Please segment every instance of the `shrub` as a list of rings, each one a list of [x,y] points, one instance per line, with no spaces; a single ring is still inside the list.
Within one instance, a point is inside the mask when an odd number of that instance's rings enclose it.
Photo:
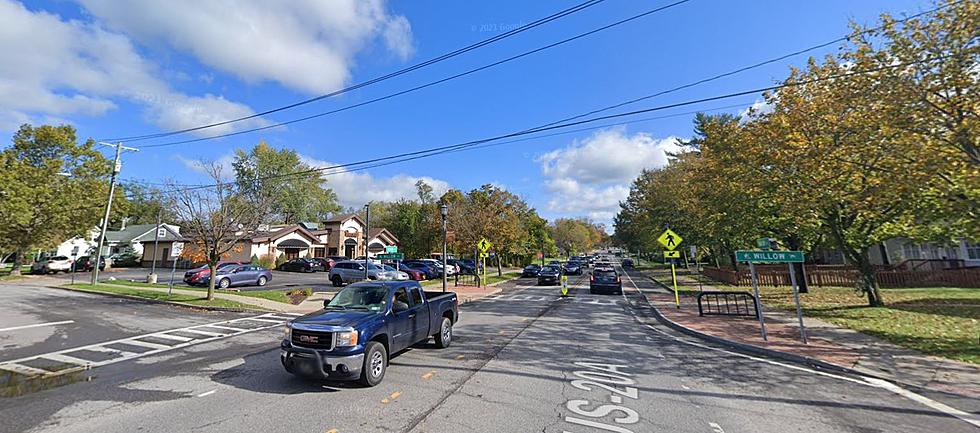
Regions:
[[[276,258],[274,264],[275,267],[277,268],[282,264],[286,262],[287,260],[284,255],[285,254],[280,253]]]
[[[252,262],[257,265],[267,269],[272,269],[275,265],[276,261],[270,254],[265,254],[258,258],[253,257]]]

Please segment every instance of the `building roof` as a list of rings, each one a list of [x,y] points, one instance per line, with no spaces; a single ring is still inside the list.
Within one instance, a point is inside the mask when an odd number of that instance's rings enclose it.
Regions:
[[[115,231],[106,231],[106,238],[107,242],[127,243],[135,241],[145,242],[152,241],[156,238],[155,231],[158,225],[154,224],[140,224],[138,225],[130,225],[121,230]],[[160,238],[161,241],[181,240],[182,236],[169,225],[165,223],[159,227],[166,229],[166,235]]]
[[[389,231],[385,228],[374,228],[369,230],[368,235],[369,240],[372,240],[378,238],[383,234],[393,243],[398,244],[398,238],[396,237]]]
[[[324,221],[324,225],[329,224],[341,224],[351,219],[356,219],[360,225],[364,226],[364,221],[356,213],[351,213],[347,214],[337,215],[332,217]]]
[[[290,225],[279,229],[273,232],[265,233],[258,233],[250,239],[253,242],[264,242],[273,241],[290,233],[297,231],[312,240],[318,242],[318,237],[302,226],[297,224],[298,225]]]

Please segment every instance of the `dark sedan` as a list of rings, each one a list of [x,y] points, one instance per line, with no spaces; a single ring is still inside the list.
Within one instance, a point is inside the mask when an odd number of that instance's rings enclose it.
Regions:
[[[250,265],[230,266],[222,267],[216,271],[216,281],[215,286],[223,289],[235,286],[251,285],[264,286],[272,279],[272,275],[269,270],[259,266],[248,264]],[[204,284],[208,284],[209,277],[205,277]]]
[[[541,270],[541,266],[536,264],[532,264],[525,267],[522,272],[521,277],[537,277],[540,270]]]
[[[206,279],[210,274],[210,269],[206,264],[199,267],[191,269],[185,272],[183,280],[185,283],[192,286],[197,285],[207,285]],[[224,267],[241,265],[241,262],[218,262],[216,267],[219,271]]]
[[[634,267],[634,263],[632,259],[624,259],[622,262],[622,267],[625,268],[632,268]]]
[[[575,261],[569,261],[564,265],[564,269],[566,274],[575,275],[581,275],[583,271],[582,267],[582,263]]]
[[[323,270],[320,264],[311,259],[303,258],[299,258],[290,260],[278,266],[276,270],[291,272],[315,272],[318,270]]]
[[[548,265],[541,269],[537,276],[537,281],[538,285],[545,285],[558,284],[560,281],[562,272],[560,266]]]
[[[85,272],[92,271],[94,266],[95,259],[90,256],[82,256],[77,259],[74,263],[74,270],[80,272]],[[101,271],[105,269],[105,263],[106,265],[105,257],[102,257],[99,263],[99,270]]]

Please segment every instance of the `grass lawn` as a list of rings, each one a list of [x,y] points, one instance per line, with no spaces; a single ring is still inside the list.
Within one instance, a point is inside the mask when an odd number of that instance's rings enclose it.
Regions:
[[[95,285],[89,284],[75,284],[64,286],[66,287],[90,291],[125,295],[138,297],[147,299],[165,301],[185,303],[197,306],[205,306],[231,308],[254,309],[259,309],[255,306],[221,299],[216,299],[209,301],[203,297],[179,294],[169,295],[167,293],[147,290],[142,290],[136,287],[128,288],[113,286],[102,284]]]
[[[980,289],[970,288],[882,288],[881,293],[886,307],[867,307],[867,298],[849,287],[820,287],[810,286],[809,293],[801,294],[801,301],[805,315],[881,338],[887,341],[928,354],[976,364],[980,364]],[[764,306],[796,311],[792,291],[789,287],[760,287],[760,295]],[[719,290],[752,291],[751,287],[738,287],[717,283],[705,278],[703,282],[714,286]],[[697,286],[679,289],[682,294],[693,296],[698,292]],[[669,271],[661,282],[669,284]]]
[[[214,293],[225,293],[249,297],[261,298],[278,302],[289,303],[289,299],[286,295],[287,291],[273,290],[247,291],[241,291],[237,292],[221,290],[216,288]],[[168,284],[152,284],[136,281],[114,280],[111,284],[116,284],[137,287],[152,287],[167,288]],[[175,285],[174,287],[181,290],[188,290],[207,293],[207,287],[199,287],[183,285]]]

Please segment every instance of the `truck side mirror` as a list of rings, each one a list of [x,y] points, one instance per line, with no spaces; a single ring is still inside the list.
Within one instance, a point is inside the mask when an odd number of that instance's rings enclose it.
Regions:
[[[408,310],[409,308],[408,304],[404,302],[398,301],[397,301],[393,303],[392,308],[394,312],[400,312]]]

